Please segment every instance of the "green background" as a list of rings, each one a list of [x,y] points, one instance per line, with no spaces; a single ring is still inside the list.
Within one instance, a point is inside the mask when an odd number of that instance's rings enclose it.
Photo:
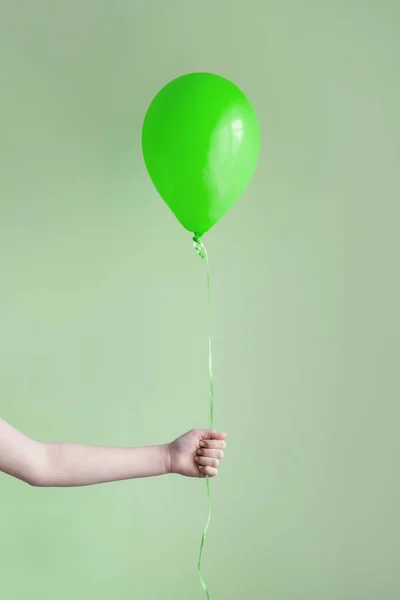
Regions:
[[[215,71],[238,84],[253,102],[261,123],[262,150],[258,171],[244,198],[205,239],[212,263],[217,427],[229,433],[229,448],[218,479],[213,482],[213,519],[204,556],[204,573],[214,599],[333,600],[394,600],[400,597],[399,488],[399,232],[399,4],[393,1],[185,1],[0,1],[0,415],[36,439],[117,445],[165,443],[190,428],[208,425],[207,347],[204,264],[192,250],[190,236],[180,227],[151,186],[140,155],[140,130],[147,106],[160,87],[177,75],[196,70]],[[207,512],[205,483],[173,476],[78,489],[35,489],[3,475],[0,479],[0,596],[9,600],[132,599],[202,599],[196,571],[197,552]]]

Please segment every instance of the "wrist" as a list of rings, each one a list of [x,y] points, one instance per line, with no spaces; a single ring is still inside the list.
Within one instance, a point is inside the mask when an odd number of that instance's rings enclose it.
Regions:
[[[172,464],[171,449],[170,444],[164,444],[160,446],[164,468],[165,475],[166,474],[171,474],[172,472]]]

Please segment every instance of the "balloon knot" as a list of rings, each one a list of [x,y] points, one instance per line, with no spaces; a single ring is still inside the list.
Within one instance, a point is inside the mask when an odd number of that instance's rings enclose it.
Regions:
[[[193,245],[194,247],[199,256],[203,259],[205,258],[205,248],[200,235],[196,234],[195,233],[193,239],[192,237]]]

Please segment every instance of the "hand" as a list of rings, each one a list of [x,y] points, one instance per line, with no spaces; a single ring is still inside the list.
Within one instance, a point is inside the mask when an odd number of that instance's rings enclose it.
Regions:
[[[220,433],[213,430],[207,430],[193,429],[178,438],[171,443],[167,445],[167,455],[166,459],[167,469],[168,473],[174,473],[189,477],[204,477],[207,475],[214,478],[218,473],[219,462],[224,456],[224,450],[226,446],[225,440],[227,436],[225,433]]]

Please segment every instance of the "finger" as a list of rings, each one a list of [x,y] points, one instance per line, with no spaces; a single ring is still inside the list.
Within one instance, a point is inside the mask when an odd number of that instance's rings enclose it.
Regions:
[[[213,458],[221,459],[225,456],[223,450],[215,449],[208,449],[202,448],[197,450],[197,455]]]
[[[203,477],[204,476],[205,477],[207,475],[211,477],[215,477],[218,473],[218,469],[214,467],[208,467],[210,466],[203,467],[205,466],[199,466],[199,469]]]
[[[226,448],[226,443],[225,441],[215,440],[210,440],[204,439],[199,442],[199,446],[202,447],[212,449],[222,449]]]
[[[226,433],[218,432],[215,430],[211,430],[210,433],[209,439],[216,440],[225,440],[227,436],[227,434]]]
[[[194,460],[195,460],[198,465],[214,467],[217,468],[219,465],[219,460],[215,458],[211,458],[199,456],[195,456]]]
[[[200,477],[205,478],[207,476],[206,467],[202,466],[198,466]]]

